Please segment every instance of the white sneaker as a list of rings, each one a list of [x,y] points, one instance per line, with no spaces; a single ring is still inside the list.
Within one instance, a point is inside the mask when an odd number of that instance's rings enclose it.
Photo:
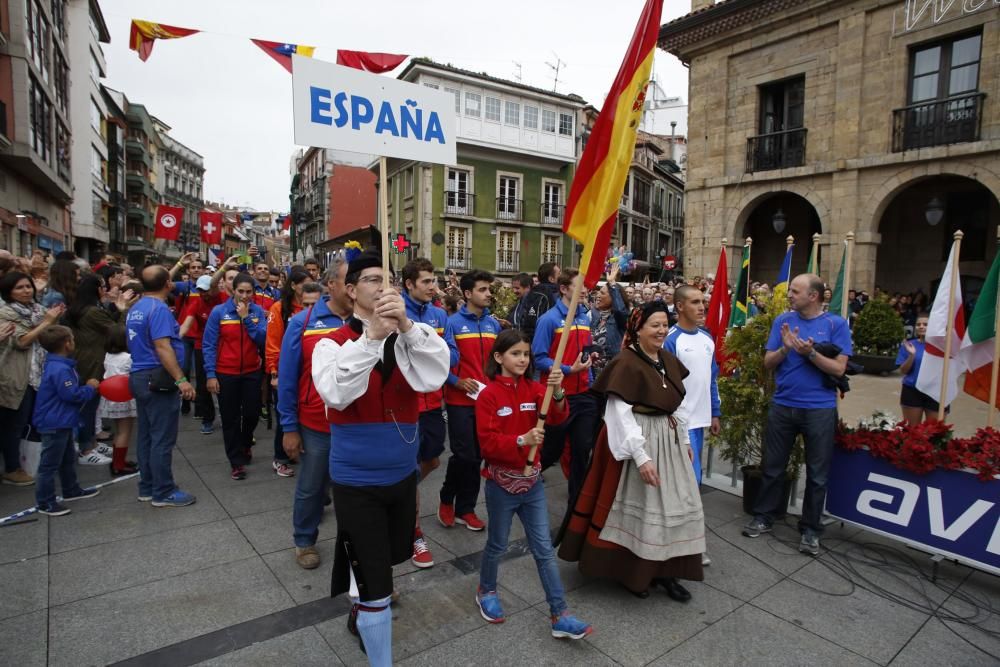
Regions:
[[[111,465],[112,459],[99,453],[96,449],[87,454],[81,454],[78,458],[78,464],[81,465],[99,466],[106,465]]]
[[[711,565],[711,559],[707,553],[708,552],[706,552],[702,554],[702,563],[703,567]]]
[[[113,447],[107,445],[103,443],[98,443],[93,451],[107,457],[111,457],[113,453]]]

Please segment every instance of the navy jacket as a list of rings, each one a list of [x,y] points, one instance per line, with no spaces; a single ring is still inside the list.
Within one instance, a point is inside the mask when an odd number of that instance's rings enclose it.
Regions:
[[[79,423],[82,406],[95,396],[95,388],[81,384],[75,368],[76,361],[64,356],[50,353],[47,357],[38,391],[34,408],[33,423],[39,433],[52,433],[58,430],[75,428]]]

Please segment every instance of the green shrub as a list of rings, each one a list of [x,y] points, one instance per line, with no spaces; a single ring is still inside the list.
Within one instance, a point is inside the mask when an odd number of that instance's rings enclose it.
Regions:
[[[501,282],[497,281],[492,284],[490,289],[493,297],[493,301],[490,310],[491,314],[500,319],[509,319],[510,315],[517,303],[518,299],[514,293],[513,289],[504,285]]]
[[[855,354],[895,357],[904,336],[904,327],[902,319],[889,303],[888,298],[884,296],[869,300],[858,314],[852,331],[853,349]]]

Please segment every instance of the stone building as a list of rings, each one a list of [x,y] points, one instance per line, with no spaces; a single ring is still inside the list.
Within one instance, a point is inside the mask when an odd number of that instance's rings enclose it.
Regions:
[[[956,228],[965,233],[960,266],[967,298],[976,294],[996,252],[996,233],[1000,212],[1000,0],[856,0],[692,0],[692,13],[661,26],[658,45],[690,66],[689,98],[685,273],[692,275],[714,270],[721,238],[726,237],[735,263],[743,237],[754,237],[751,276],[770,282],[776,278],[788,234],[797,239],[793,271],[805,270],[813,233],[821,233],[821,274],[829,279],[840,265],[840,245],[850,230],[856,235],[852,284],[871,290],[877,283],[888,291],[935,290]]]
[[[157,117],[152,117],[154,128],[162,143],[162,149],[157,152],[155,168],[157,182],[156,189],[161,195],[161,204],[184,208],[180,234],[177,243],[168,243],[164,245],[163,254],[171,259],[189,251],[200,251],[202,247],[199,214],[203,207],[204,161],[202,156],[170,135],[171,127]]]

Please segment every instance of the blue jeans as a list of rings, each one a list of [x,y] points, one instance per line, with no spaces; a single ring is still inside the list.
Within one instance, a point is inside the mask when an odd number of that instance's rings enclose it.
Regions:
[[[302,450],[299,457],[299,467],[297,472],[293,511],[293,536],[295,547],[307,547],[316,544],[319,532],[318,528],[324,509],[325,490],[329,481],[329,455],[331,443],[331,435],[310,429],[299,424],[298,431],[302,439]]]
[[[81,453],[91,449],[97,444],[95,440],[96,432],[95,428],[96,424],[96,416],[100,401],[100,396],[99,392],[95,392],[93,398],[82,406],[80,413],[80,420],[78,429],[77,440]]]
[[[150,390],[149,383],[160,369],[149,369],[132,372],[129,378],[129,386],[136,401],[137,411],[137,427],[136,450],[140,475],[138,490],[140,496],[152,496],[153,500],[160,501],[173,493],[177,488],[172,476],[172,452],[177,439],[180,405],[179,394],[175,392],[155,392]]]
[[[800,532],[808,530],[820,536],[823,531],[822,518],[829,475],[833,455],[834,437],[837,421],[837,408],[794,408],[771,403],[765,434],[762,467],[763,480],[754,509],[755,514],[770,523],[777,512],[781,498],[784,475],[796,437],[801,434],[804,438],[807,477],[803,500],[802,515],[798,525]]]
[[[76,475],[76,456],[73,444],[72,429],[61,429],[54,432],[41,434],[42,447],[36,477],[36,505],[40,507],[50,507],[56,503],[55,477],[58,472],[63,496],[71,496],[83,493]]]
[[[488,532],[487,541],[481,561],[480,586],[483,591],[496,591],[499,561],[507,548],[512,521],[515,514],[520,518],[534,559],[552,616],[559,615],[567,608],[564,591],[552,547],[544,485],[540,479],[527,493],[517,495],[506,492],[491,479],[485,482],[485,493],[488,515],[487,528]]]

